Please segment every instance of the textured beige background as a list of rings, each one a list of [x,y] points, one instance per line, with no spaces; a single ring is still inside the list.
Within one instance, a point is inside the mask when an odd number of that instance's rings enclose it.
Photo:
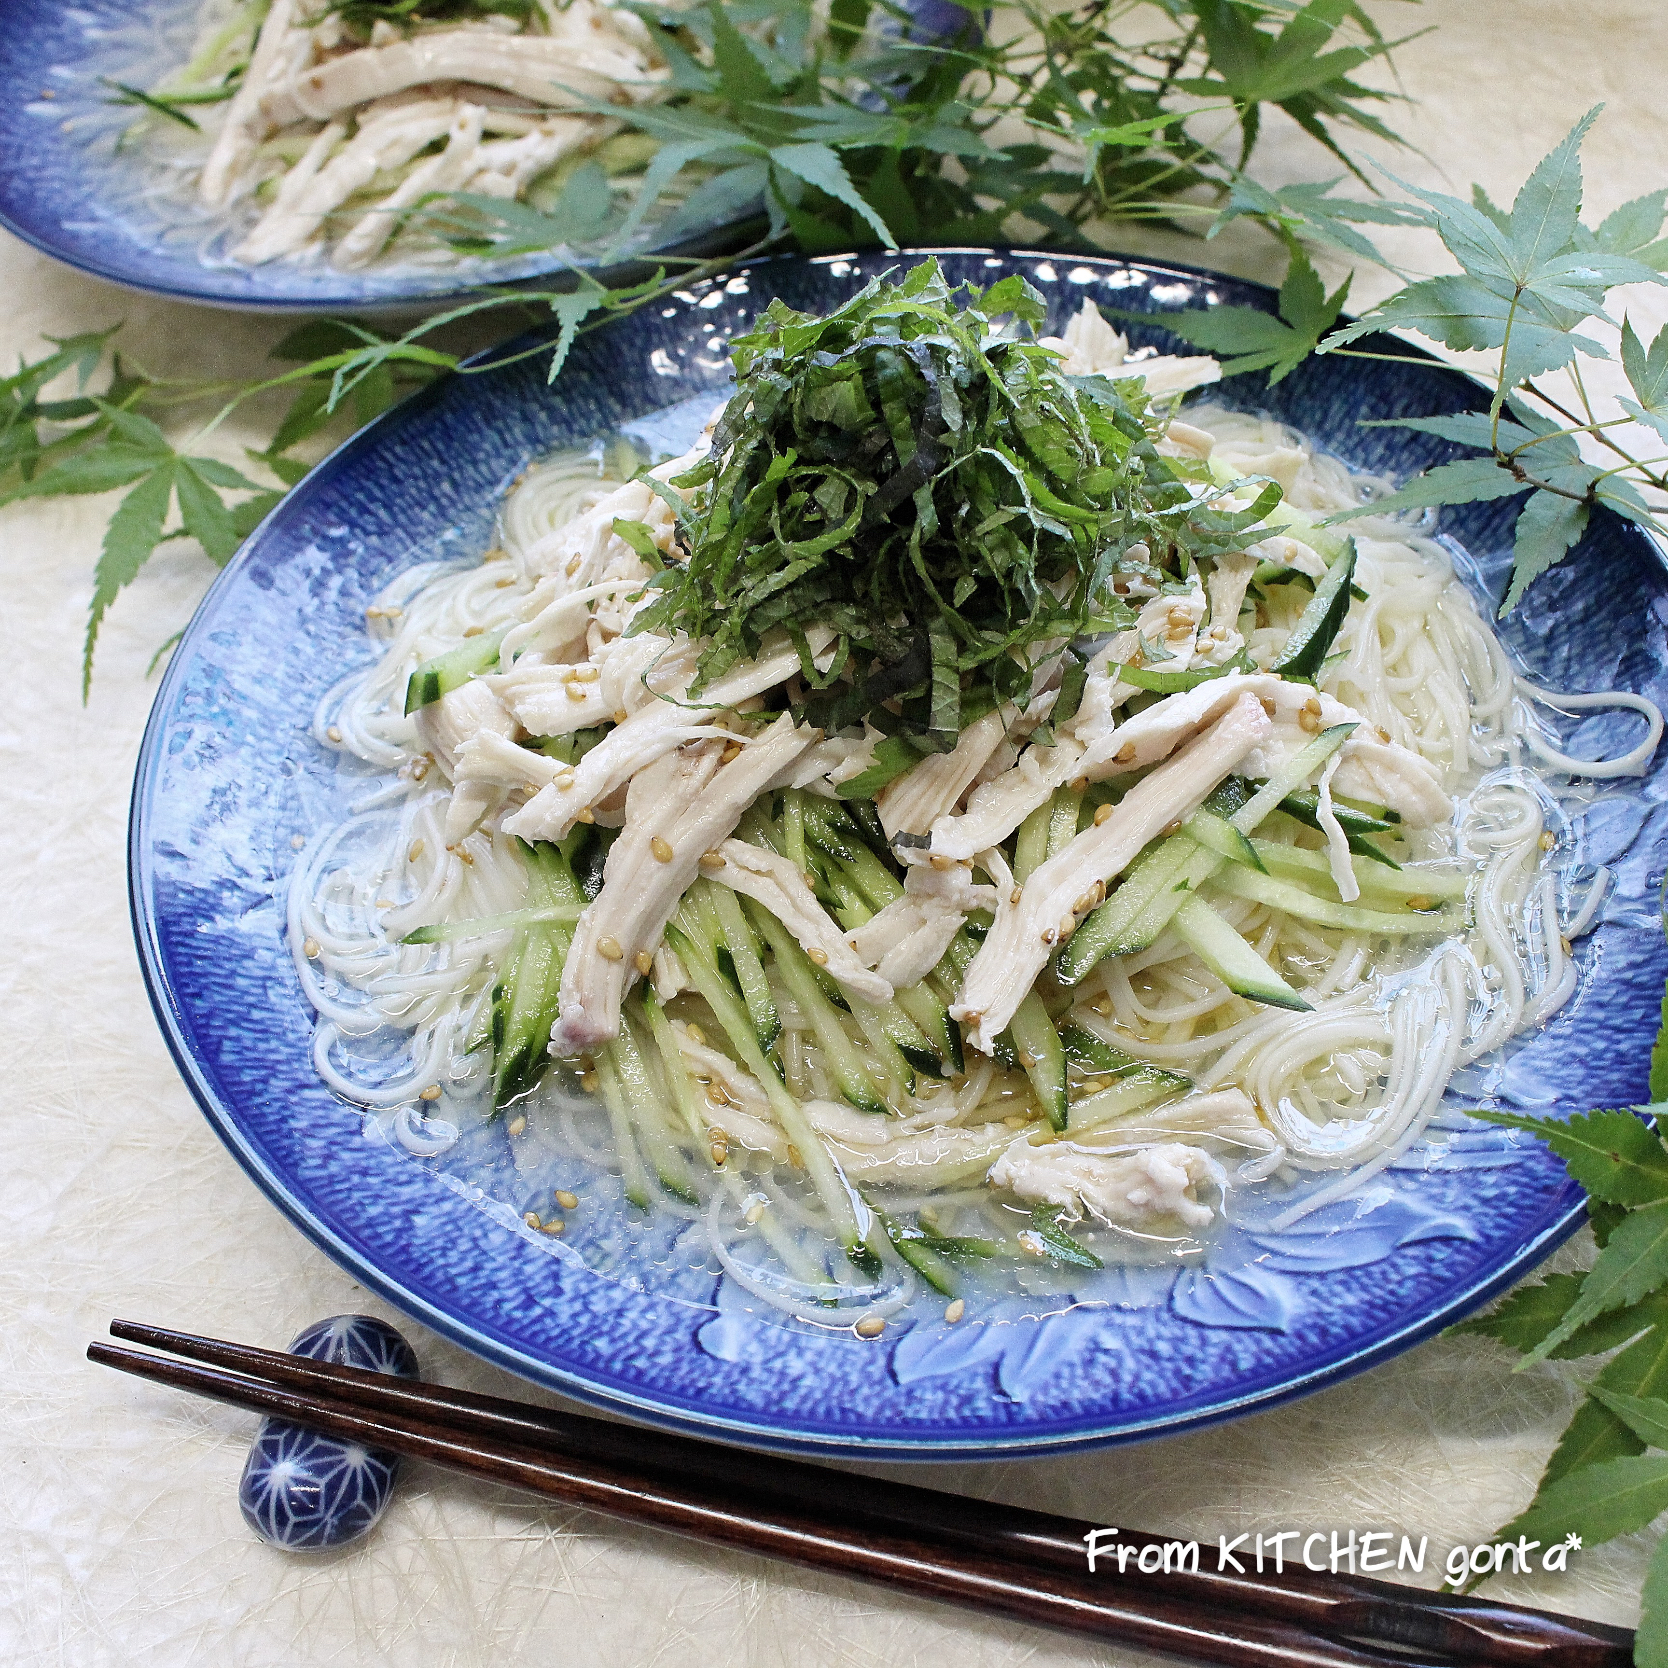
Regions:
[[[117,1314],[275,1345],[328,1312],[379,1307],[264,1203],[212,1135],[177,1078],[149,1016],[127,930],[123,845],[131,769],[153,686],[144,673],[153,650],[187,617],[209,574],[184,545],[168,546],[108,620],[90,705],[77,698],[81,627],[105,502],[10,508],[0,518],[6,697],[0,704],[0,936],[12,1082],[3,1107],[7,1160],[0,1171],[0,1662],[123,1665],[468,1665],[526,1661],[815,1668],[858,1662],[1141,1666],[1145,1658],[684,1545],[413,1467],[393,1509],[369,1543],[334,1557],[288,1557],[256,1543],[239,1520],[234,1487],[254,1420],[92,1369],[81,1350]],[[1508,1358],[1481,1344],[1436,1342],[1334,1390],[1226,1428],[1095,1457],[914,1473],[941,1486],[1201,1537],[1250,1529],[1379,1527],[1430,1535],[1436,1548],[1480,1539],[1523,1504],[1572,1402],[1565,1368],[1513,1376]],[[1611,104],[1587,150],[1602,208],[1668,180],[1668,131],[1658,113],[1668,11],[1654,0],[1435,0],[1374,7],[1388,29],[1438,25],[1398,60],[1412,108],[1392,117],[1426,152],[1397,166],[1426,182],[1507,192],[1591,102]],[[35,350],[39,336],[127,321],[130,346],[156,370],[246,375],[277,334],[273,325],[127,295],[59,269],[14,242],[0,240],[0,354]],[[1500,1594],[1629,1622],[1649,1541],[1638,1536],[1577,1557],[1567,1578],[1494,1584]],[[430,1374],[516,1394],[516,1383],[412,1328]],[[1270,174],[1316,177],[1307,148],[1276,135],[1265,162]],[[1207,252],[1219,264],[1266,277],[1266,253],[1240,237]]]

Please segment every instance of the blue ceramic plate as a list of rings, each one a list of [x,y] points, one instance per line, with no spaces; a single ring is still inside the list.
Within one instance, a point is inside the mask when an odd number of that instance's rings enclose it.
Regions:
[[[108,79],[146,90],[188,58],[204,0],[6,0],[0,38],[0,225],[54,258],[113,283],[178,299],[248,310],[284,312],[408,312],[456,301],[471,285],[532,282],[570,264],[549,251],[489,262],[462,259],[437,267],[378,265],[362,273],[284,261],[251,268],[226,257],[222,218],[200,208],[189,184],[142,143],[119,148],[121,136],[141,111],[112,101]],[[967,13],[943,0],[905,0],[914,37],[927,43],[966,28]],[[739,247],[744,218],[703,227],[685,225],[667,248],[690,253]],[[580,250],[572,264],[595,264]],[[638,253],[655,253],[652,236]]]
[[[138,942],[159,1021],[203,1110],[260,1188],[343,1267],[418,1319],[500,1364],[562,1392],[672,1427],[780,1449],[942,1459],[1053,1451],[1195,1426],[1305,1392],[1403,1350],[1501,1290],[1554,1248],[1581,1220],[1580,1196],[1542,1146],[1448,1111],[1396,1166],[1284,1232],[1258,1226],[1256,1209],[1214,1242],[1202,1265],[1106,1271],[1075,1292],[982,1304],[956,1327],[925,1306],[872,1343],[764,1315],[670,1234],[623,1227],[629,1213],[605,1209],[612,1177],[551,1165],[496,1124],[464,1131],[446,1152],[420,1159],[322,1087],[309,1058],[313,1023],[284,943],[285,888],[298,839],[337,821],[367,785],[311,739],[314,703],[346,672],[372,658],[362,612],[386,581],[415,561],[484,550],[498,496],[531,459],[662,412],[705,411],[729,375],[724,343],[777,294],[799,309],[828,310],[886,263],[868,256],[763,263],[582,339],[554,390],[532,360],[435,384],[381,419],[312,473],[218,579],[175,654],[156,702],[138,770],[131,831],[131,887]],[[1578,946],[1583,988],[1548,1027],[1455,1087],[1522,1108],[1566,1110],[1641,1101],[1668,956],[1654,902],[1667,832],[1662,774],[1591,791],[1571,833],[1576,870],[1606,863],[1617,875],[1595,931]],[[1668,702],[1668,583],[1653,547],[1633,527],[1601,514],[1573,559],[1540,582],[1504,629],[1510,648],[1540,682],[1571,690],[1621,687]],[[1475,407],[1476,385],[1440,367],[1324,358],[1267,391],[1258,377],[1224,385],[1222,397],[1300,425],[1353,464],[1400,476],[1452,457],[1457,448],[1405,431],[1357,427],[1358,418]],[[1147,312],[1220,301],[1272,309],[1271,291],[1202,273],[1118,261],[953,250],[940,257],[956,281],[1023,271],[1049,298],[1056,327],[1087,298]],[[1509,562],[1509,505],[1446,511],[1443,527],[1471,551],[1478,592],[1499,597]],[[528,1231],[520,1213],[548,1204],[551,1183],[587,1193],[593,1229],[569,1243]],[[1638,719],[1609,713],[1579,722],[1564,744],[1593,758],[1631,746]],[[1176,345],[1157,325],[1135,327],[1137,344]]]

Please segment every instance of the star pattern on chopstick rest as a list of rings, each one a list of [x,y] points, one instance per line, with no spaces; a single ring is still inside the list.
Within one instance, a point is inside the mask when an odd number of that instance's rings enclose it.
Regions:
[[[289,1550],[326,1549],[345,1545],[367,1533],[387,1508],[399,1470],[398,1455],[323,1435],[281,1419],[265,1419],[247,1458],[239,1484],[239,1502],[245,1521],[263,1540]],[[299,1334],[288,1347],[291,1354],[409,1378],[418,1377],[418,1360],[406,1339],[384,1321],[365,1315],[338,1315],[319,1322]]]

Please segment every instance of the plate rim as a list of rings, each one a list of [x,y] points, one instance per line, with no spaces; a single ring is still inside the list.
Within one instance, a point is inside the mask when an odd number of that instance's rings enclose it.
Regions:
[[[591,1378],[491,1338],[386,1274],[316,1215],[258,1154],[206,1077],[184,1034],[177,1000],[166,975],[146,883],[150,866],[145,834],[146,798],[161,765],[165,716],[190,663],[194,639],[210,628],[218,601],[256,554],[262,529],[214,577],[181,636],[152,701],[138,755],[129,807],[127,866],[129,913],[146,993],[170,1054],[204,1117],[250,1179],[296,1228],[343,1270],[403,1313],[477,1357],[587,1406],[640,1420],[658,1428],[764,1451],[912,1463],[994,1462],[1086,1451],[1199,1430],[1255,1412],[1265,1411],[1356,1375],[1426,1341],[1518,1282],[1587,1222],[1586,1200],[1571,1180],[1562,1184],[1572,1201],[1496,1268],[1378,1340],[1267,1388],[1228,1396],[1203,1409],[1142,1417],[1118,1426],[1075,1429],[1064,1420],[1031,1437],[1021,1427],[990,1431],[976,1441],[927,1437],[795,1433],[790,1424],[763,1424],[757,1415],[706,1413],[684,1401],[601,1387]],[[1273,309],[1278,291],[1252,280],[1179,262],[1006,246],[938,245],[898,250],[897,259],[969,254],[1049,261],[1072,259],[1207,283],[1225,281],[1258,292]],[[455,371],[418,389],[333,449],[309,474],[309,482],[350,467],[355,452],[377,442],[384,427],[408,420],[442,397]],[[474,369],[555,333],[542,326],[477,352],[463,364]],[[868,250],[815,256],[779,255],[746,260],[747,271],[778,263],[819,264],[873,257]],[[1396,345],[1485,394],[1475,377],[1398,338]],[[1639,535],[1659,562],[1668,564],[1660,545]],[[1624,538],[1631,525],[1613,516]]]

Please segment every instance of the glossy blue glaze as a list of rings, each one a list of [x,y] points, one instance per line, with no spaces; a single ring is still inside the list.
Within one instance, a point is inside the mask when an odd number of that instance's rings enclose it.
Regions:
[[[265,1419],[248,1456],[239,1484],[239,1502],[245,1520],[259,1537],[286,1550],[326,1550],[345,1545],[367,1533],[387,1507],[400,1465],[398,1455],[323,1435],[278,1418]],[[417,1357],[403,1336],[387,1323],[367,1315],[337,1315],[308,1327],[289,1346],[290,1354],[408,1378],[418,1377]]]
[[[1068,1296],[983,1303],[956,1327],[921,1306],[874,1343],[752,1313],[750,1298],[681,1250],[674,1225],[632,1223],[609,1173],[543,1170],[498,1124],[438,1132],[422,1158],[321,1087],[308,1056],[312,1023],[281,938],[292,838],[334,822],[364,786],[310,740],[307,718],[322,691],[371,655],[362,610],[387,580],[416,560],[485,549],[496,497],[538,455],[651,414],[667,435],[703,415],[729,373],[723,344],[777,293],[797,308],[828,309],[887,262],[876,256],[766,262],[583,338],[554,390],[534,360],[432,385],[345,446],[294,493],[215,584],[172,662],[157,700],[136,783],[131,855],[135,923],[154,1002],[176,1057],[208,1116],[257,1183],[336,1260],[403,1309],[483,1355],[558,1390],[669,1426],[762,1446],[899,1458],[959,1458],[1057,1450],[1182,1428],[1273,1403],[1369,1365],[1430,1334],[1520,1276],[1581,1221],[1580,1196],[1540,1144],[1447,1111],[1404,1158],[1346,1199],[1276,1232],[1270,1207],[1249,1196],[1201,1267],[1109,1270]],[[1585,986],[1549,1026],[1455,1084],[1453,1107],[1491,1094],[1503,1105],[1561,1110],[1641,1100],[1667,962],[1655,897],[1665,854],[1664,775],[1597,787],[1571,835],[1579,860],[1617,871],[1596,931],[1578,949]],[[1538,583],[1502,634],[1541,682],[1572,689],[1628,687],[1668,701],[1668,580],[1654,548],[1634,527],[1601,515],[1571,560]],[[1356,465],[1402,477],[1460,450],[1406,430],[1358,428],[1356,419],[1476,407],[1477,387],[1439,366],[1321,359],[1269,391],[1258,377],[1224,385],[1219,397],[1293,421]],[[1183,269],[1042,255],[947,251],[949,275],[983,282],[1021,270],[1049,297],[1055,328],[1087,298],[1144,312],[1217,301],[1271,308],[1271,291]],[[1472,552],[1476,588],[1498,599],[1509,567],[1509,504],[1444,511],[1442,525]],[[1566,744],[1595,755],[1630,745],[1637,718],[1597,713],[1566,724]],[[559,1241],[524,1225],[555,1185],[585,1198]],[[1175,347],[1157,322],[1131,327],[1138,346]]]
[[[204,0],[6,0],[0,35],[0,225],[45,253],[85,272],[137,290],[246,311],[301,312],[405,312],[438,307],[463,295],[470,284],[532,282],[567,269],[568,259],[547,251],[491,263],[463,260],[427,270],[409,266],[344,273],[325,263],[280,261],[252,268],[228,259],[215,220],[169,182],[168,171],[140,144],[118,150],[118,140],[135,118],[134,106],[112,103],[106,79],[148,89],[188,58]],[[905,9],[919,14],[911,35],[923,43],[966,28],[969,14],[945,0],[905,0]],[[675,245],[684,251],[734,247],[744,217],[681,233]]]

